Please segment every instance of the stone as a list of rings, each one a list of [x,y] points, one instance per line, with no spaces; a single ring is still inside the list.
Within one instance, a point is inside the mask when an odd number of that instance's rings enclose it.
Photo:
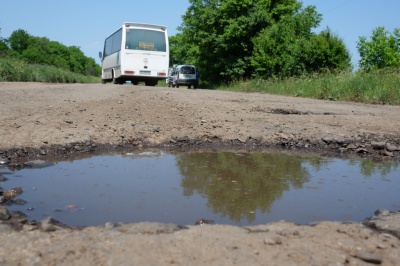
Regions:
[[[11,218],[11,214],[9,210],[0,205],[0,220],[9,220]]]
[[[11,199],[21,194],[22,194],[23,191],[21,187],[16,187],[18,188],[14,188],[7,191],[3,193],[4,200],[6,200],[6,201]]]
[[[355,256],[356,257],[364,261],[371,263],[377,264],[381,264],[383,260],[381,255],[376,254],[364,251],[358,251]]]
[[[321,139],[324,143],[329,144],[335,141],[335,140],[333,136],[326,136]]]
[[[396,151],[400,150],[399,149],[398,147],[393,145],[389,143],[386,143],[385,147],[387,151],[391,152]]]
[[[378,209],[380,210],[376,210],[375,213],[376,216],[382,215],[386,215],[390,214],[390,211],[386,209]]]
[[[23,163],[24,167],[29,168],[35,169],[38,168],[44,168],[50,166],[54,165],[53,164],[49,162],[42,160],[32,160],[34,161],[30,161]]]
[[[48,232],[59,230],[63,228],[58,226],[55,224],[59,222],[50,217],[49,217],[45,219],[41,222],[41,230],[47,232]]]
[[[375,149],[381,150],[385,148],[386,143],[384,142],[377,142],[373,141],[372,143],[371,141],[371,146]]]
[[[279,245],[283,243],[281,238],[278,236],[274,236],[272,237],[268,237],[264,239],[264,244],[269,245]]]

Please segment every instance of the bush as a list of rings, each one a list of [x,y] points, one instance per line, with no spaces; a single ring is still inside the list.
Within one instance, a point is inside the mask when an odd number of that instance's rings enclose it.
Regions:
[[[0,81],[21,82],[42,82],[65,83],[96,83],[100,81],[100,79],[96,77],[92,76],[87,76],[80,74],[74,73],[70,71],[63,69],[51,66],[41,65],[32,65],[28,64],[23,61],[9,58],[0,58]]]

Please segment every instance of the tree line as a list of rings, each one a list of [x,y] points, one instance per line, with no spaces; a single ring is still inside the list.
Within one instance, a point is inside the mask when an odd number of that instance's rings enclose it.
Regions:
[[[189,0],[190,6],[182,17],[182,22],[177,35],[170,37],[171,64],[188,63],[195,64],[210,84],[228,84],[237,81],[255,78],[266,79],[275,79],[319,73],[332,73],[352,70],[351,56],[342,39],[328,28],[318,33],[314,33],[312,29],[317,28],[322,20],[322,15],[317,12],[315,6],[303,6],[301,1],[293,0]],[[366,37],[361,37],[358,46],[361,56],[360,69],[367,70],[385,67],[399,67],[400,44],[399,29],[392,35],[383,28],[379,28],[374,31],[372,39],[368,41]],[[380,42],[380,47],[376,47],[375,42]]]
[[[101,72],[101,67],[97,64],[93,58],[86,57],[79,47],[75,46],[66,46],[56,41],[52,41],[45,37],[36,37],[28,34],[25,30],[19,29],[13,32],[8,39],[0,38],[0,55],[4,57],[16,58],[29,64],[38,65],[50,65],[76,73],[89,76],[100,76]]]

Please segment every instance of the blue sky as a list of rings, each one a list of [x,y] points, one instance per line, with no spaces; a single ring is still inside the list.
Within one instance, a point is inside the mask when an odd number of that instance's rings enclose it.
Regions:
[[[181,17],[189,6],[189,1],[180,0],[176,1],[154,0],[139,1],[131,0],[108,1],[76,0],[63,1],[37,0],[33,1],[27,0],[23,1],[2,1],[2,11],[0,17],[0,36],[7,39],[15,29],[23,29],[31,35],[39,37],[46,37],[53,41],[57,41],[68,46],[78,46],[88,56],[94,58],[98,62],[98,52],[102,50],[104,39],[121,26],[122,22],[142,22],[158,24],[167,26],[170,35],[175,35],[177,32],[176,28],[181,24]],[[331,30],[343,39],[352,56],[352,63],[357,66],[359,55],[356,46],[359,36],[371,36],[372,30],[379,26],[383,26],[392,33],[395,27],[400,28],[400,0],[395,0],[303,0],[303,5],[315,5],[318,12],[324,16],[320,26],[314,31],[319,32],[329,26]]]

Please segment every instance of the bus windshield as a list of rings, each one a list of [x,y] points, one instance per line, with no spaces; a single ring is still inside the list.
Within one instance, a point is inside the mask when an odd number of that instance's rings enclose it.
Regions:
[[[125,49],[151,51],[166,52],[167,46],[166,48],[166,43],[165,32],[155,31],[151,30],[137,29],[126,29],[126,42]]]

